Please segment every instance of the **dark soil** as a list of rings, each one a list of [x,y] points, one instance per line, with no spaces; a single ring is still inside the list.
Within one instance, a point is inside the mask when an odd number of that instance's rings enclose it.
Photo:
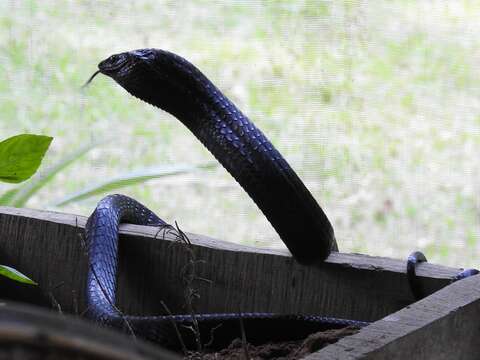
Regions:
[[[192,353],[185,357],[185,359],[192,360],[215,360],[230,359],[247,360],[282,359],[287,360],[296,359],[300,359],[328,345],[336,342],[343,337],[357,333],[359,329],[355,327],[347,327],[340,329],[332,329],[311,334],[305,340],[279,342],[275,343],[268,343],[256,346],[247,343],[243,345],[241,339],[236,339],[226,348],[214,353]]]

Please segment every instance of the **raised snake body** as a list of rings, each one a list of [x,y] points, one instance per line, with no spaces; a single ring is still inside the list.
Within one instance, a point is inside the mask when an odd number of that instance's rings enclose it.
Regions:
[[[111,77],[134,96],[170,113],[180,120],[203,143],[249,194],[276,230],[297,261],[306,264],[323,261],[336,246],[332,227],[325,214],[299,178],[262,132],[193,65],[178,55],[158,49],[143,49],[113,55],[99,64],[99,72]],[[122,195],[112,195],[102,200],[88,221],[86,231],[90,270],[88,275],[87,296],[90,317],[110,326],[125,327],[126,322],[137,334],[175,348],[176,339],[172,332],[172,320],[179,322],[192,322],[191,315],[147,317],[124,316],[114,307],[115,301],[118,238],[118,223],[125,222],[146,225],[165,225],[164,221],[136,201]],[[326,326],[365,325],[365,323],[312,316],[304,316],[255,313],[251,314],[209,314],[198,315],[201,325],[209,328],[217,323],[222,323],[223,328],[232,326],[237,330],[240,316],[252,332],[258,330],[259,337],[272,336],[272,330],[276,329],[278,333],[292,333],[296,325],[300,329],[320,329]]]

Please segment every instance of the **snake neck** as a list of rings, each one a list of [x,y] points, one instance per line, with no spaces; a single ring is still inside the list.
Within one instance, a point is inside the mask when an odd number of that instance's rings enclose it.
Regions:
[[[199,70],[186,60],[177,55],[160,50],[146,49],[139,59],[135,57],[138,52],[132,52],[134,57],[134,65],[130,64],[126,69],[109,75],[133,95],[174,115],[201,141],[246,191],[262,211],[297,260],[306,264],[324,260],[336,246],[331,224],[323,211],[298,176],[261,131]]]

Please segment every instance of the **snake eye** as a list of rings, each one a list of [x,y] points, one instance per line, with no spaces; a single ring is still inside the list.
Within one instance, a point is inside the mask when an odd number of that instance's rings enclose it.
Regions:
[[[114,65],[122,61],[121,56],[119,54],[115,54],[111,56],[109,60],[110,60],[111,64]]]

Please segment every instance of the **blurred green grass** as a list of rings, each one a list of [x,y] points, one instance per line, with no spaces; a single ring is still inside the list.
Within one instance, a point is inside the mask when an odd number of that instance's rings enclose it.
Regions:
[[[144,47],[160,47],[179,53],[200,67],[268,136],[299,173],[332,220],[341,250],[403,258],[412,250],[424,250],[430,261],[459,266],[479,266],[480,210],[479,186],[480,176],[480,92],[477,69],[480,57],[480,3],[473,1],[282,1],[212,2],[201,0],[187,1],[131,1],[0,1],[0,126],[2,138],[21,132],[51,134],[55,139],[45,165],[91,140],[114,139],[56,177],[53,183],[29,202],[29,207],[52,208],[54,201],[91,183],[141,167],[180,163],[198,164],[212,159],[209,153],[173,118],[130,97],[110,80],[99,76],[85,92],[79,90],[100,60],[115,52]],[[275,233],[254,205],[223,168],[156,181],[123,191],[139,199],[169,221],[177,220],[183,229],[233,241],[262,246],[282,246]],[[98,198],[63,207],[59,210],[89,215]]]

